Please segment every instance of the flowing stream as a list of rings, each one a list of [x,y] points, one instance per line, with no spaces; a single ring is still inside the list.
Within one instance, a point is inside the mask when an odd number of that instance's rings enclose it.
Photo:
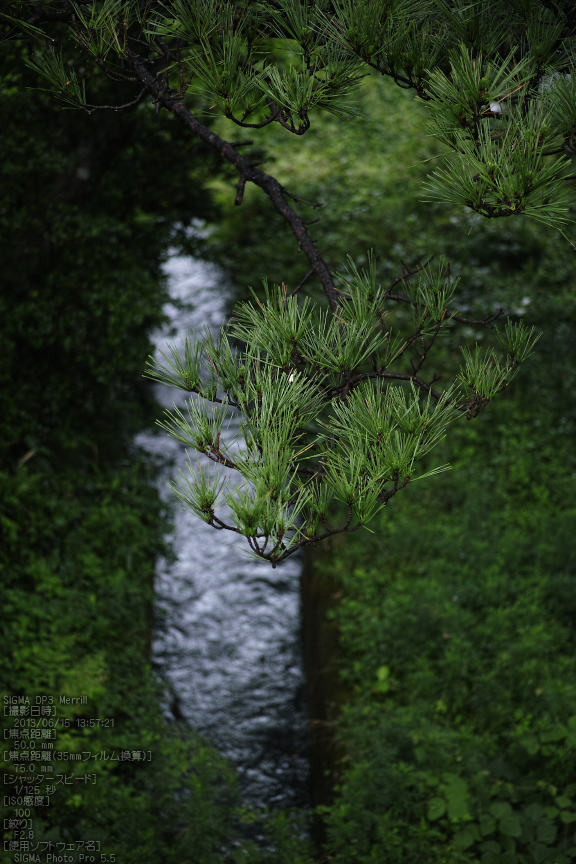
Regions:
[[[208,737],[237,768],[246,801],[259,806],[307,806],[308,802],[308,772],[304,678],[300,634],[300,561],[292,557],[273,571],[269,565],[248,558],[242,538],[232,532],[216,531],[178,504],[175,510],[174,529],[169,540],[177,558],[175,564],[160,564],[157,581],[157,603],[164,623],[155,641],[155,662],[170,681],[177,697],[172,710]],[[157,351],[166,349],[167,342],[179,344],[189,332],[222,326],[232,291],[219,267],[194,259],[175,255],[166,262],[171,300],[165,309],[170,323],[153,337]],[[140,434],[136,443],[163,459],[160,487],[163,498],[174,498],[167,485],[186,464],[185,447],[164,434]],[[156,397],[164,408],[183,407],[186,394],[157,384]]]

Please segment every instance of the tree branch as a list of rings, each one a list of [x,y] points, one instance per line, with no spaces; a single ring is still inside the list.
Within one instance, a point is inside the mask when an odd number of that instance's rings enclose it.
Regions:
[[[218,153],[239,171],[245,182],[249,181],[260,187],[268,196],[276,210],[289,224],[300,246],[307,256],[312,270],[316,273],[327,297],[332,311],[336,312],[339,306],[338,293],[328,266],[318,251],[301,216],[287,203],[285,191],[277,179],[257,168],[245,157],[238,153],[234,147],[198,120],[180,100],[174,97],[173,92],[154,76],[146,67],[145,61],[132,52],[128,52],[137,77],[154,97],[157,103],[169,111],[187,128]]]

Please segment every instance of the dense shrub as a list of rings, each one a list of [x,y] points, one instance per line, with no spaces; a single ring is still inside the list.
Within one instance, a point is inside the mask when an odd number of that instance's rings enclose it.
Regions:
[[[576,857],[576,638],[573,592],[576,557],[572,540],[576,503],[572,480],[573,458],[567,447],[548,448],[538,418],[528,419],[510,399],[491,419],[498,432],[480,447],[469,441],[468,462],[461,454],[459,469],[419,489],[387,509],[371,539],[355,540],[326,564],[344,588],[335,615],[340,632],[342,673],[352,697],[343,710],[339,732],[347,754],[336,804],[327,815],[330,852],[341,862],[481,862],[485,864],[534,864],[547,860],[562,864]]]

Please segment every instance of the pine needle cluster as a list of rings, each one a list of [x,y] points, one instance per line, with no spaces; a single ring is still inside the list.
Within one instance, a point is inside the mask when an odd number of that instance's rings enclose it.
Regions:
[[[368,269],[359,269],[351,262],[341,276],[340,307],[335,315],[288,291],[286,286],[265,287],[265,299],[241,303],[217,340],[209,333],[185,340],[182,348],[172,345],[162,364],[150,359],[148,377],[190,393],[186,413],[177,408],[167,411],[160,425],[174,438],[220,466],[211,473],[191,458],[173,489],[186,506],[214,528],[230,530],[246,537],[253,553],[275,565],[309,543],[366,526],[397,492],[416,480],[436,474],[448,466],[431,467],[422,462],[459,416],[474,417],[495,395],[505,389],[533,348],[538,336],[521,323],[508,323],[500,338],[503,351],[464,348],[464,362],[451,384],[440,390],[424,378],[426,361],[437,338],[463,320],[448,305],[457,286],[443,262],[404,275],[401,295],[378,284],[376,262],[372,257]],[[390,327],[390,311],[400,303],[411,307],[413,329]]]
[[[30,14],[29,0],[9,0],[0,14],[0,32],[41,40],[48,33],[40,27],[67,21],[67,32],[94,64],[115,80],[145,85],[136,99],[154,96],[159,103],[199,97],[242,127],[257,128],[276,122],[297,135],[307,132],[314,109],[324,109],[345,120],[356,113],[353,95],[370,68],[415,91],[430,109],[428,131],[450,149],[445,166],[433,172],[426,193],[434,200],[463,204],[490,218],[524,214],[562,230],[570,221],[569,206],[574,197],[570,156],[576,136],[576,112],[573,81],[576,62],[576,13],[571,2],[552,3],[530,0],[376,0],[276,0],[269,2],[223,0],[39,0]],[[32,54],[28,63],[44,75],[52,91],[69,106],[93,111],[101,107],[88,102],[85,83],[52,41]]]

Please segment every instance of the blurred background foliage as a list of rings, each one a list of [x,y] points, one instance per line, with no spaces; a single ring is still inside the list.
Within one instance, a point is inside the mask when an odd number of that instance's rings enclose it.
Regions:
[[[327,830],[326,858],[346,864],[406,862],[562,863],[576,856],[575,761],[576,732],[574,546],[575,310],[572,249],[561,236],[518,220],[480,220],[463,209],[422,203],[422,182],[441,149],[424,136],[414,95],[370,76],[361,95],[362,118],[346,123],[323,115],[301,139],[269,126],[255,138],[254,149],[291,192],[323,207],[298,206],[320,222],[311,229],[332,268],[341,267],[348,253],[360,265],[373,247],[384,282],[432,255],[446,254],[460,283],[460,310],[473,317],[502,308],[544,331],[536,354],[512,386],[471,425],[462,419],[441,457],[455,470],[418,485],[386,508],[372,528],[316,553],[316,567],[342,586],[332,617],[341,637],[336,662],[346,696],[336,730],[344,759],[335,766],[336,800],[323,814]],[[0,465],[2,686],[5,693],[88,692],[88,716],[115,717],[115,728],[71,731],[67,749],[153,749],[156,758],[146,765],[101,765],[96,785],[59,789],[54,821],[42,816],[42,837],[97,836],[125,862],[268,860],[241,830],[255,816],[241,807],[232,772],[215,751],[192,733],[162,719],[162,689],[151,672],[149,654],[154,567],[168,524],[153,485],[154,469],[135,452],[129,440],[152,420],[154,408],[141,381],[151,328],[160,322],[165,291],[160,266],[170,244],[215,259],[230,272],[242,297],[248,284],[257,289],[264,277],[296,287],[308,265],[260,190],[248,186],[242,207],[234,208],[235,178],[182,131],[148,105],[133,111],[83,115],[62,109],[47,95],[25,89],[38,83],[20,61],[21,47],[5,43],[0,62],[0,100],[5,131],[1,140],[0,332],[2,340]],[[308,861],[287,816],[270,821],[272,860]],[[184,230],[197,217],[214,227],[201,249]],[[449,337],[438,354],[438,369],[458,351]],[[96,80],[97,95],[120,102],[123,95]],[[491,331],[469,331],[468,338],[491,341]],[[238,140],[225,121],[217,120],[216,129]]]
[[[455,471],[408,493],[383,516],[374,534],[360,543],[355,539],[329,561],[323,561],[341,587],[341,597],[333,614],[340,633],[339,662],[347,696],[337,733],[347,760],[339,767],[339,791],[334,808],[326,813],[330,848],[337,861],[369,861],[508,862],[569,861],[575,854],[576,807],[574,777],[576,738],[574,547],[572,536],[575,514],[574,469],[565,447],[553,450],[549,427],[531,423],[511,399],[494,410],[492,433],[474,435],[460,451],[453,442]]]
[[[170,242],[183,244],[185,227],[195,218],[213,215],[215,211],[201,178],[215,169],[211,154],[164,117],[156,117],[152,105],[124,111],[104,111],[91,115],[62,109],[50,94],[28,89],[43,84],[22,62],[27,48],[7,41],[2,45],[2,108],[5,130],[0,144],[2,159],[0,214],[3,241],[0,256],[3,278],[0,312],[3,352],[0,385],[5,396],[3,421],[11,431],[0,446],[19,459],[23,449],[70,439],[68,424],[73,423],[75,435],[81,431],[122,447],[133,426],[141,427],[146,396],[141,383],[142,360],[149,346],[148,330],[160,322],[164,285],[159,267]],[[102,76],[93,81],[98,99],[115,104],[122,101],[123,91]]]

